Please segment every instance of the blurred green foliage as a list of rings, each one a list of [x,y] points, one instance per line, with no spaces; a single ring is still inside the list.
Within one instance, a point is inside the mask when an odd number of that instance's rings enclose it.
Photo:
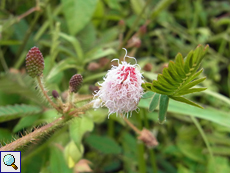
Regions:
[[[61,172],[66,173],[75,171],[79,168],[78,161],[82,158],[89,160],[92,172],[149,173],[226,173],[230,172],[230,113],[230,38],[230,1],[186,0],[97,0],[39,0],[35,1],[23,0],[0,0],[0,129],[0,138],[2,145],[18,138],[45,124],[53,121],[60,116],[56,111],[48,108],[47,103],[41,100],[31,78],[26,75],[24,62],[26,54],[31,47],[36,46],[41,50],[45,59],[44,77],[46,82],[46,86],[51,92],[54,88],[60,93],[68,90],[68,82],[72,75],[76,73],[83,74],[84,82],[79,94],[84,95],[92,95],[90,88],[102,79],[111,65],[110,60],[124,56],[121,47],[126,47],[131,55],[136,57],[147,82],[154,80],[167,64],[179,51],[184,57],[199,44],[205,45],[209,44],[209,50],[202,63],[204,70],[202,76],[208,78],[201,84],[209,90],[197,94],[192,94],[186,97],[202,105],[205,109],[201,109],[170,100],[167,119],[166,123],[162,125],[158,123],[157,111],[148,112],[150,98],[141,99],[139,113],[134,113],[130,120],[138,129],[146,128],[154,133],[159,143],[157,147],[150,149],[136,139],[136,136],[121,118],[112,115],[107,120],[107,108],[87,111],[81,118],[75,119],[69,124],[60,129],[54,131],[47,136],[22,149],[22,172]]]

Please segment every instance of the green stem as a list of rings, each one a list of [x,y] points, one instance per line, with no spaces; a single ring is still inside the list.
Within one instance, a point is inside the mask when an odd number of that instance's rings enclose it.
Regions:
[[[109,119],[108,124],[108,135],[113,138],[114,136],[114,121],[111,119]]]
[[[202,137],[206,145],[209,152],[211,158],[214,165],[215,170],[216,168],[215,162],[212,150],[210,146],[210,144],[202,128],[196,118],[192,116],[190,116],[192,120],[196,126]]]
[[[138,160],[139,173],[146,173],[146,165],[144,157],[145,151],[144,144],[140,143],[138,145],[138,157],[139,155]],[[140,115],[141,117],[140,113],[138,116],[137,114],[139,125],[139,129],[142,129],[143,128],[142,123],[142,121]]]
[[[68,114],[70,116],[76,114],[76,113],[85,111],[91,108],[92,108],[94,103],[92,102],[89,103],[81,107],[74,110]]]
[[[156,159],[154,149],[149,149],[150,157],[150,159],[152,167],[154,173],[157,173],[158,172],[157,167]],[[149,124],[146,113],[146,110],[143,110],[144,124],[147,129],[149,129]]]
[[[18,50],[16,54],[16,57],[20,57],[20,56],[24,49],[34,28],[37,23],[37,21],[39,18],[41,14],[40,12],[36,12],[35,17],[33,21],[30,26],[26,32],[25,36],[21,45]]]
[[[0,48],[0,61],[6,73],[7,71],[8,73],[8,67],[4,58],[1,47]]]
[[[130,38],[134,30],[138,24],[140,20],[142,17],[142,15],[148,6],[151,1],[152,0],[148,0],[140,13],[136,19],[133,24],[130,28],[130,29],[127,34],[122,44],[121,43],[121,48],[125,45]]]

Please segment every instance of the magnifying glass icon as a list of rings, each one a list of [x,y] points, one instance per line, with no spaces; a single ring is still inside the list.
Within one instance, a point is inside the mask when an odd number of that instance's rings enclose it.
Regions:
[[[4,164],[8,166],[12,166],[16,171],[18,168],[15,164],[15,159],[13,155],[9,154],[8,154],[4,156],[3,160]]]

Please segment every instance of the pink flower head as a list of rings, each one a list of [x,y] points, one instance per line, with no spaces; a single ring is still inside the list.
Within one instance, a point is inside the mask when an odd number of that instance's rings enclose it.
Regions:
[[[98,107],[98,103],[100,103],[100,106],[106,106],[109,110],[109,115],[113,113],[114,113],[122,115],[129,115],[129,111],[132,115],[132,111],[136,110],[138,105],[139,101],[143,94],[143,90],[141,86],[143,82],[142,78],[142,74],[140,72],[139,66],[138,64],[132,65],[124,61],[123,61],[117,66],[113,66],[111,70],[108,71],[108,72],[104,78],[104,82],[102,84],[98,84],[101,86],[99,91],[94,95],[97,97],[101,100],[101,102],[95,101],[96,104],[94,106],[95,108]],[[125,57],[134,58],[132,57],[127,56],[127,52],[125,48],[126,53]]]

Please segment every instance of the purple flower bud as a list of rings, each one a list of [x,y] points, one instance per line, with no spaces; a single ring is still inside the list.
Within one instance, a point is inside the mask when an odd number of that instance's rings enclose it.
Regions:
[[[44,67],[44,59],[42,54],[38,48],[36,47],[34,47],[30,49],[26,56],[26,69],[28,74],[33,78],[37,76],[39,76],[43,73]]]

